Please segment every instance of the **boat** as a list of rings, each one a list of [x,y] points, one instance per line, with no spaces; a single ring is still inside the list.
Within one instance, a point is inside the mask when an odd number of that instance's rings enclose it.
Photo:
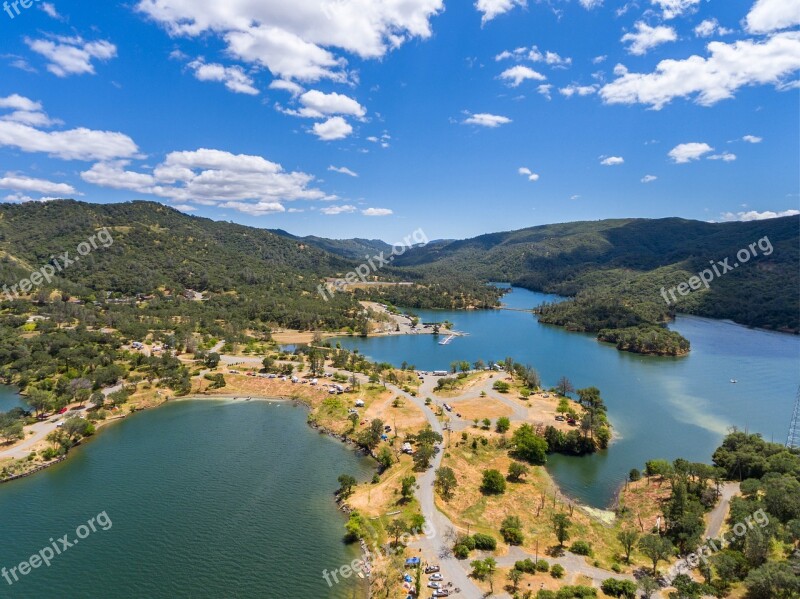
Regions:
[[[736,379],[732,379],[729,381],[733,384],[736,384],[738,381]]]

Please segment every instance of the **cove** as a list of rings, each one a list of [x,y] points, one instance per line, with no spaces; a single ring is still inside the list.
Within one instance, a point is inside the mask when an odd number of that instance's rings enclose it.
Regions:
[[[84,446],[74,450],[68,460],[36,476],[0,486],[0,567],[13,567],[66,533],[75,538],[76,528],[104,510],[114,525],[107,531],[96,531],[53,560],[51,566],[37,568],[11,587],[0,578],[0,597],[72,597],[101,596],[110,599],[137,597],[261,597],[361,599],[367,587],[355,577],[330,589],[321,576],[323,569],[334,569],[360,556],[359,547],[342,544],[345,518],[332,500],[339,473],[349,473],[364,481],[374,470],[374,463],[306,425],[306,409],[284,402],[234,402],[201,400],[174,402],[108,426]]]
[[[671,327],[692,342],[691,354],[676,359],[619,352],[611,345],[598,342],[594,335],[569,332],[559,327],[540,324],[531,313],[522,311],[559,298],[516,288],[502,299],[508,310],[474,311],[414,311],[424,322],[450,320],[457,330],[469,333],[442,347],[431,335],[338,339],[344,348],[358,349],[371,359],[399,365],[404,361],[424,370],[447,369],[454,360],[501,360],[507,356],[536,367],[546,386],[553,386],[561,376],[567,376],[577,388],[595,385],[602,391],[617,437],[608,451],[581,458],[551,455],[547,467],[565,494],[595,507],[608,507],[631,468],[643,468],[646,459],[661,458],[708,462],[730,426],[760,433],[768,440],[785,442],[800,375],[800,337],[751,329],[729,322],[680,315]]]

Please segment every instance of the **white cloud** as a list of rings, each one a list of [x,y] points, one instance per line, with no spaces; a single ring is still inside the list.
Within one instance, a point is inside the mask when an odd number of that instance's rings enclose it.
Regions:
[[[549,65],[559,67],[566,67],[572,64],[572,59],[568,57],[561,57],[558,53],[547,51],[545,54],[545,62]]]
[[[40,5],[40,9],[52,18],[63,21],[64,19],[58,12],[54,4],[48,2],[44,2]]]
[[[800,0],[757,0],[746,17],[745,21],[747,30],[753,33],[766,33],[787,28],[800,24]]]
[[[379,208],[368,208],[361,211],[363,216],[378,217],[393,215],[393,211],[391,209]]]
[[[499,78],[507,81],[509,86],[514,87],[518,87],[524,80],[534,80],[543,81],[547,77],[528,67],[520,65],[517,65],[506,70],[499,75]]]
[[[328,171],[336,172],[342,174],[347,175],[351,177],[357,178],[358,174],[350,169],[346,167],[337,167],[332,165],[328,167]]]
[[[713,151],[713,148],[706,143],[692,142],[677,145],[673,149],[669,151],[668,155],[676,164],[683,164],[694,160],[698,160],[704,155]]]
[[[531,171],[528,167],[522,167],[518,169],[518,173],[523,176],[527,177],[529,181],[534,182],[539,181],[540,175]]]
[[[615,166],[624,164],[624,158],[617,156],[610,156],[602,159],[600,164],[606,166]]]
[[[597,92],[598,86],[596,85],[581,86],[573,84],[559,89],[559,93],[563,95],[568,98],[572,97],[573,95],[584,96],[593,94]]]
[[[105,160],[134,157],[139,153],[138,147],[129,136],[116,132],[92,130],[84,128],[47,132],[19,122],[0,120],[0,146],[12,147],[27,152],[40,152],[66,160],[80,160],[84,161]]]
[[[21,111],[30,112],[42,111],[42,104],[31,100],[18,94],[13,94],[4,98],[0,97],[0,108],[9,108]]]
[[[581,5],[588,10],[601,6],[603,4],[603,0],[579,0]]]
[[[592,63],[596,65],[605,62],[607,59],[607,55],[601,55],[597,56],[592,59]]]
[[[259,91],[255,88],[253,79],[245,73],[243,69],[239,66],[226,67],[220,64],[212,63],[206,63],[200,58],[189,63],[188,65],[194,72],[195,77],[201,81],[211,81],[224,83],[226,88],[233,92],[251,95],[258,95]]]
[[[707,157],[710,160],[720,160],[726,162],[736,161],[737,157],[735,154],[727,152],[722,152],[724,153],[711,155]]]
[[[0,119],[32,126],[37,127],[48,127],[62,122],[51,118],[43,110],[41,103],[33,101],[17,94],[14,94],[4,98],[0,96],[0,109],[7,108],[15,109],[9,114],[3,115]]]
[[[45,57],[49,62],[47,66],[47,70],[59,77],[66,77],[70,75],[95,74],[93,60],[107,61],[117,56],[117,49],[115,45],[107,41],[86,42],[80,37],[58,37],[52,39],[37,39],[25,38],[25,43],[35,52]]]
[[[748,143],[757,144],[762,142],[763,138],[757,136],[751,135],[746,135],[744,136],[743,136],[742,140]]]
[[[329,206],[325,207],[320,210],[323,214],[330,215],[336,215],[346,213],[353,213],[358,209],[354,206],[350,205],[341,205],[339,206]]]
[[[642,183],[650,183],[657,180],[658,178],[657,176],[651,175],[649,174],[644,176],[641,180]]]
[[[551,93],[553,86],[550,84],[542,84],[537,87],[537,92],[542,95],[548,100],[551,100]]]
[[[495,115],[486,113],[478,113],[476,114],[471,114],[468,118],[464,120],[464,124],[469,124],[491,128],[495,128],[501,125],[512,123],[512,120],[504,116]]]
[[[5,177],[0,178],[0,189],[7,189],[15,191],[40,193],[63,197],[80,195],[73,186],[63,183],[57,183],[46,180],[27,177],[8,172]]]
[[[646,54],[648,50],[659,45],[677,40],[677,34],[673,28],[665,26],[658,26],[652,27],[642,21],[635,22],[636,33],[629,32],[622,36],[621,40],[623,43],[630,42],[627,51],[632,54],[637,55],[642,55]]]
[[[710,37],[715,34],[726,35],[733,33],[733,30],[725,28],[719,25],[719,22],[714,18],[703,20],[703,21],[695,27],[693,31],[697,37],[704,37],[702,38]]]
[[[527,4],[526,0],[477,0],[475,4],[476,9],[482,13],[482,23],[484,24],[490,21],[500,15],[510,11],[516,7],[525,7]]]
[[[347,79],[346,60],[336,52],[351,53],[365,59],[377,59],[413,38],[428,39],[432,34],[430,19],[444,9],[443,0],[410,0],[386,2],[367,0],[297,0],[289,3],[281,0],[138,0],[137,9],[165,27],[171,35],[195,37],[207,34],[218,35],[223,39],[231,56],[248,62],[265,66],[277,77],[289,80],[316,81],[325,78],[342,81]]]
[[[525,47],[520,47],[513,50],[506,50],[495,56],[496,61],[511,59],[518,61],[527,60],[533,62],[543,62],[551,66],[565,68],[572,64],[572,58],[564,57],[557,53],[552,51],[545,51],[543,54],[536,45],[529,48]]]
[[[787,32],[775,35],[763,41],[743,40],[730,44],[714,41],[708,44],[709,58],[694,55],[684,60],[664,60],[659,63],[655,72],[647,74],[630,73],[623,67],[615,73],[619,78],[604,86],[600,93],[606,103],[647,104],[658,110],[675,98],[696,95],[696,103],[708,106],[732,97],[737,90],[744,86],[760,84],[781,85],[785,78],[800,67],[800,32]]]
[[[794,209],[789,209],[777,212],[771,211],[762,211],[764,212],[753,211],[733,213],[729,212],[722,214],[722,221],[749,221],[764,220],[782,217],[800,215],[800,210]]]
[[[276,79],[269,84],[269,88],[275,90],[280,90],[289,92],[292,96],[296,96],[300,95],[304,91],[303,87],[293,82],[285,80],[280,79]]]
[[[49,196],[36,198],[17,192],[18,193],[9,194],[2,199],[7,202],[18,202],[22,203],[31,202],[45,202],[57,200],[64,198],[50,197]]]
[[[311,90],[299,96],[299,100],[303,107],[298,111],[288,111],[292,114],[305,117],[314,118],[321,118],[331,115],[341,115],[354,116],[358,118],[363,118],[366,113],[366,109],[355,100],[345,95],[337,93],[331,93],[327,94],[316,90]]]
[[[353,128],[346,120],[339,116],[335,116],[323,122],[314,124],[312,132],[324,141],[340,140],[346,138],[353,132]]]
[[[666,19],[671,19],[681,15],[688,11],[693,13],[701,0],[651,0],[652,4],[662,8],[662,16]]]
[[[100,162],[80,174],[85,181],[98,186],[131,191],[169,199],[182,204],[196,204],[234,209],[247,214],[260,215],[285,211],[281,202],[299,200],[323,200],[335,198],[312,186],[315,177],[302,172],[286,172],[281,165],[253,155],[238,155],[214,149],[200,149],[195,151],[171,152],[151,173],[129,170],[127,161]]]

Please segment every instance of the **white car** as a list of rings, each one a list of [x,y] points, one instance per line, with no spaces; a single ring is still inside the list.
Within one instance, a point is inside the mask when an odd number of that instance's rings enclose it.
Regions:
[[[60,420],[56,425],[59,428],[64,426],[65,422],[64,420]]]
[[[441,589],[441,584],[440,582],[430,581],[432,582],[428,582],[427,587],[432,588],[437,590]]]
[[[434,573],[436,574],[433,574],[429,577],[430,581],[443,581],[443,575],[439,573]]]

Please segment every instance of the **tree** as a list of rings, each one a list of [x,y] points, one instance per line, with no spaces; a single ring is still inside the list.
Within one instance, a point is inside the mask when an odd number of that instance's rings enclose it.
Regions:
[[[642,594],[643,599],[650,599],[654,593],[660,589],[660,585],[657,580],[649,576],[644,576],[640,578],[637,585]]]
[[[392,465],[394,458],[393,454],[387,445],[383,445],[379,451],[376,459],[380,465],[383,470],[388,469]]]
[[[483,471],[482,483],[480,488],[483,493],[487,495],[493,495],[505,493],[506,482],[502,474],[497,470],[491,469]]]
[[[24,439],[25,436],[23,423],[19,421],[0,427],[0,438],[3,438],[8,443],[15,441]]]
[[[563,547],[565,542],[570,539],[569,530],[572,524],[567,515],[563,513],[557,513],[552,515],[552,523],[554,532],[556,537],[559,542],[560,547]]]
[[[482,421],[483,429],[488,430],[490,430],[489,429],[491,425],[491,420],[488,418],[484,418]]]
[[[559,399],[558,407],[556,411],[560,414],[566,414],[570,409],[570,400],[563,397]]]
[[[559,380],[557,384],[557,390],[559,394],[563,396],[567,396],[575,391],[575,390],[571,382],[566,376],[562,376]]]
[[[457,488],[458,484],[454,471],[449,467],[442,467],[437,469],[435,475],[435,487],[443,498],[447,501],[452,498],[454,490]]]
[[[416,485],[416,478],[412,475],[404,477],[401,481],[401,497],[403,501],[409,501],[413,498]]]
[[[511,583],[513,593],[516,593],[518,589],[521,580],[524,574],[523,572],[513,567],[508,574],[508,578]]]
[[[659,562],[667,559],[674,554],[675,548],[670,540],[657,534],[650,534],[641,538],[638,543],[639,550],[653,562],[653,572],[654,576],[658,575],[657,566]]]
[[[371,421],[369,428],[361,433],[358,438],[359,444],[371,451],[375,449],[380,442],[384,429],[384,424],[382,420],[378,419],[375,419]]]
[[[357,484],[356,479],[352,476],[347,474],[343,474],[338,477],[339,488],[337,491],[337,493],[341,499],[345,499],[351,495],[353,487]]]
[[[508,479],[513,482],[521,482],[523,476],[529,473],[529,468],[523,464],[519,462],[513,461],[509,466]]]
[[[415,470],[420,471],[425,471],[430,467],[430,463],[437,451],[435,447],[428,443],[422,443],[417,448],[413,456],[414,466]]]
[[[54,397],[52,393],[40,389],[34,388],[30,390],[27,399],[27,403],[34,409],[37,416],[50,410],[54,403]]]
[[[70,445],[73,445],[84,436],[87,436],[93,432],[93,425],[86,420],[78,417],[73,417],[66,420],[62,426],[62,431],[66,436]]]
[[[640,535],[634,529],[627,529],[619,532],[617,537],[623,547],[625,554],[626,563],[630,564],[630,558],[633,550]]]
[[[510,419],[504,416],[497,419],[496,425],[496,431],[501,434],[507,432],[510,428]]]
[[[100,409],[104,406],[106,398],[102,392],[96,392],[91,395],[89,400],[91,404],[95,406],[96,409]]]
[[[206,367],[212,369],[216,368],[219,364],[221,359],[219,354],[215,352],[210,352],[205,358],[204,363]]]
[[[790,599],[800,596],[800,579],[789,564],[784,562],[769,562],[750,572],[745,581],[749,599]]]
[[[399,546],[399,538],[408,530],[408,526],[406,522],[401,518],[397,518],[397,519],[390,521],[386,528],[387,533],[394,538],[394,546]]]
[[[526,423],[514,432],[512,439],[512,443],[515,447],[514,452],[517,457],[535,465],[543,465],[546,461],[547,443],[543,438],[538,436],[532,426]]]
[[[496,570],[497,565],[495,560],[491,556],[483,560],[475,560],[470,564],[473,569],[472,574],[473,577],[479,580],[488,580],[490,585],[490,592],[493,593],[493,576]]]
[[[519,517],[515,516],[507,516],[501,524],[500,533],[506,543],[510,545],[522,545],[524,541],[524,536],[522,523]]]

